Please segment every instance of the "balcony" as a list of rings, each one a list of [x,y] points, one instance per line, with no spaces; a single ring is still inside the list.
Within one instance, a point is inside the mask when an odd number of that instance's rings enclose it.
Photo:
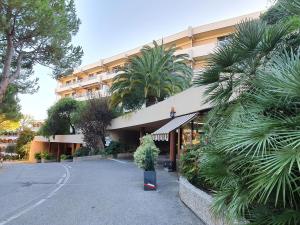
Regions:
[[[191,57],[189,58],[194,58],[204,56],[206,56],[213,53],[213,52],[216,48],[218,46],[217,43],[211,43],[209,44],[201,45],[190,48],[185,49],[177,51],[176,50],[176,55],[181,54],[187,54]]]
[[[107,90],[99,90],[99,91],[83,93],[84,94],[77,94],[71,97],[74,99],[78,101],[83,101],[93,98],[107,97],[111,95],[110,94]]]
[[[106,81],[111,79],[115,77],[119,72],[103,72],[92,77],[88,77],[83,79],[77,80],[77,81],[66,84],[62,84],[57,87],[55,91],[56,91],[56,93],[62,92],[68,90],[77,88],[90,85],[99,83],[99,85],[102,81]]]

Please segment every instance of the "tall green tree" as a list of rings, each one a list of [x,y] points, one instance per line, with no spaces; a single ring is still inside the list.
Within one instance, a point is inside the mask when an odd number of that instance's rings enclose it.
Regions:
[[[19,136],[17,140],[16,147],[16,153],[19,154],[21,159],[23,159],[27,158],[28,154],[28,149],[27,144],[31,144],[30,143],[33,139],[35,135],[35,132],[27,128],[24,128],[19,134]]]
[[[80,106],[81,103],[71,98],[62,98],[56,103],[51,107],[48,110],[48,116],[44,124],[39,132],[44,136],[47,137],[57,135],[68,134],[72,133],[73,135],[75,132],[75,126],[74,124],[75,118],[79,110]]]
[[[144,46],[141,50],[141,54],[133,57],[129,59],[127,66],[126,66],[120,70],[120,74],[115,77],[111,89],[112,94],[111,101],[111,105],[114,106],[121,104],[125,109],[130,110],[141,107],[144,103],[149,106],[189,87],[191,79],[193,73],[191,67],[187,65],[188,55],[181,54],[175,55],[176,48],[174,47],[167,48],[164,44],[159,45],[157,42],[153,41],[153,46]],[[134,107],[131,102],[138,102]]]
[[[80,21],[76,15],[74,0],[3,0],[0,3],[0,64],[0,103],[2,103],[6,92],[9,85],[12,84],[16,86],[18,92],[32,92],[36,90],[37,80],[30,80],[33,70],[34,64],[40,64],[49,67],[53,69],[53,76],[57,77],[63,74],[71,72],[74,67],[79,65],[81,57],[83,53],[81,47],[72,46],[71,42],[72,36],[78,32]]]
[[[104,150],[104,146],[105,136],[107,133],[106,129],[109,125],[114,116],[114,114],[109,107],[108,99],[104,98],[92,98],[94,99],[89,99],[83,107],[81,107],[80,113],[77,114],[75,125],[80,129],[84,136],[84,140],[87,146],[90,150],[90,154],[95,154],[99,152]]]
[[[211,102],[215,107],[209,114],[206,126],[206,131],[209,137],[209,143],[202,151],[204,155],[200,163],[200,170],[206,179],[215,189],[213,211],[219,215],[225,215],[229,221],[246,218],[250,225],[277,225],[300,224],[300,185],[299,181],[300,169],[300,129],[299,125],[300,111],[299,99],[300,95],[300,44],[299,40],[300,22],[300,0],[279,0],[261,19],[252,21],[245,21],[237,26],[237,31],[232,36],[227,45],[219,47],[209,61],[209,65],[196,81],[196,85],[207,85],[207,101]]]

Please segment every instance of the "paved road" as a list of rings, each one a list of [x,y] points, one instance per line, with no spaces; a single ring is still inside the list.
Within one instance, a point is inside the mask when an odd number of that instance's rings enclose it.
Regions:
[[[164,171],[158,171],[159,189],[155,192],[143,192],[143,174],[133,163],[124,161],[100,160],[101,161],[80,162],[65,164],[54,163],[44,164],[7,164],[0,171],[0,225],[123,225],[203,225],[198,219],[178,198],[178,188],[177,177]]]

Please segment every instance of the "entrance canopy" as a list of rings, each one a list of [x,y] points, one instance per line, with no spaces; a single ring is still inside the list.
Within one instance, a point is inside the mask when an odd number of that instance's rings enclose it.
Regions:
[[[168,141],[169,135],[170,132],[185,124],[190,121],[196,117],[198,113],[194,113],[190,114],[182,116],[175,118],[160,128],[154,132],[152,134],[153,140],[158,141]]]

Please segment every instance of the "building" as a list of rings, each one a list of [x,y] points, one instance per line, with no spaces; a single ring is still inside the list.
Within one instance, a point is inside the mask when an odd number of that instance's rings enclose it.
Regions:
[[[176,164],[176,160],[187,145],[198,143],[201,141],[203,122],[203,116],[212,106],[203,102],[204,98],[204,87],[192,87],[159,103],[132,113],[114,119],[108,129],[112,139],[125,143],[135,149],[139,143],[139,138],[145,134],[150,133],[158,146],[164,153],[168,154],[173,168]],[[58,80],[58,84],[55,91],[58,98],[71,97],[77,100],[85,100],[94,96],[105,97],[109,95],[109,89],[112,83],[113,79],[118,73],[118,69],[126,64],[128,58],[138,54],[142,46],[136,48],[108,58],[102,59],[92,64],[83,67],[76,70],[71,74],[62,77]],[[250,14],[197,27],[189,27],[185,30],[170,36],[163,38],[163,43],[168,46],[176,46],[177,50],[175,54],[189,54],[189,63],[195,72],[201,70],[205,65],[209,56],[211,55],[217,46],[223,44],[227,38],[235,29],[235,25],[241,21],[250,18],[254,19],[260,17],[260,12]],[[53,138],[48,139],[38,136],[32,141],[31,148],[30,159],[33,160],[34,152],[49,151],[59,159],[60,154],[67,153],[73,153],[77,148],[83,144],[82,136],[78,135],[58,135]]]
[[[126,64],[127,60],[134,55],[138,55],[142,46],[136,48],[108,58],[102,59],[97,62],[82,67],[76,70],[71,74],[64,76],[58,80],[57,87],[55,91],[58,98],[68,97],[72,97],[77,100],[86,100],[92,96],[109,96],[109,87],[111,86],[113,78],[118,74],[118,69]],[[195,27],[189,27],[185,30],[170,36],[164,38],[158,41],[158,43],[162,41],[167,46],[176,46],[176,54],[188,54],[190,59],[189,63],[195,71],[200,70],[205,65],[207,58],[214,50],[217,46],[225,42],[227,37],[235,30],[235,24],[247,18],[259,18],[260,12],[250,14],[201,26]],[[147,45],[152,45],[152,42]]]

